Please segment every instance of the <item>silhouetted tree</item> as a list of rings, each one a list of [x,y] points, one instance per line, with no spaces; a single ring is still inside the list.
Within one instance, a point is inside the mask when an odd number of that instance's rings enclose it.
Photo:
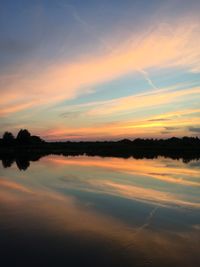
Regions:
[[[17,138],[17,142],[20,144],[29,144],[31,140],[31,135],[28,130],[24,129],[21,129],[18,134],[16,140]]]
[[[31,144],[35,145],[33,144],[39,144],[43,142],[43,140],[38,136],[31,136]]]
[[[22,158],[16,158],[16,164],[19,170],[26,170],[30,165],[30,164],[29,160]]]
[[[14,158],[2,158],[2,164],[4,168],[6,168],[11,167],[11,166],[14,162]]]
[[[5,132],[3,136],[3,140],[2,138],[3,142],[3,144],[8,145],[12,145],[14,143],[15,139],[12,133],[10,132]]]
[[[128,139],[123,139],[117,142],[125,144],[130,144],[132,141]]]

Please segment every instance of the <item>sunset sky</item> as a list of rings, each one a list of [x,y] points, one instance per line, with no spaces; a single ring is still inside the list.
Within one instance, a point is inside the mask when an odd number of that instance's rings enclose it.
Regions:
[[[22,128],[27,128],[31,133],[39,135],[48,140],[104,140],[141,137],[166,138],[173,136],[200,136],[200,0],[194,0],[91,0],[16,0],[0,0],[0,136],[5,131],[10,131],[15,134]]]

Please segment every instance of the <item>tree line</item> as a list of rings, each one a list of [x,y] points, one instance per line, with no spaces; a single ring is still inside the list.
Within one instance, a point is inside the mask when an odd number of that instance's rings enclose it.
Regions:
[[[15,161],[20,168],[24,169],[28,166],[30,161],[34,161],[44,156],[51,155],[75,156],[78,155],[97,156],[108,157],[118,157],[127,158],[132,157],[140,159],[141,158],[155,158],[159,156],[169,157],[175,159],[183,159],[184,162],[200,158],[200,139],[197,137],[183,137],[181,138],[173,137],[166,139],[146,139],[138,138],[133,140],[125,139],[117,141],[77,141],[47,142],[35,135],[31,135],[29,131],[25,129],[21,129],[15,137],[11,132],[5,132],[0,140],[0,160],[2,160],[4,166],[10,166]]]
[[[128,146],[134,145],[145,146],[154,146],[167,145],[180,146],[184,145],[190,146],[188,145],[197,146],[199,149],[200,143],[200,139],[197,137],[188,137],[186,136],[181,138],[173,137],[166,139],[158,139],[148,138],[144,139],[140,138],[137,138],[133,140],[128,139],[124,139],[117,141],[80,141],[72,142],[74,141],[50,142],[46,142],[41,138],[39,136],[33,135],[26,129],[21,129],[18,133],[15,139],[14,135],[10,132],[6,131],[3,135],[2,139],[0,139],[0,145],[8,146],[19,145],[38,145],[43,144],[50,145],[58,145],[56,146],[65,145],[69,145],[67,146],[74,145],[78,146],[93,145],[102,146],[111,145]]]
[[[29,131],[26,129],[21,129],[18,133],[15,139],[14,135],[12,133],[7,131],[4,133],[1,141],[2,145],[8,146],[21,145],[31,145],[44,143],[44,139],[43,141],[39,136],[31,135]]]

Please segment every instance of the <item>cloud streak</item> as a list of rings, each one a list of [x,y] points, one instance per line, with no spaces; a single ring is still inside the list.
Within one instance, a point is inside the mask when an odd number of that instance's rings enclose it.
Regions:
[[[171,117],[163,117],[162,107],[178,106],[177,111],[181,111],[186,103],[186,97],[190,102],[189,110],[192,104],[198,97],[200,90],[198,86],[184,89],[186,85],[182,84],[169,88],[158,85],[150,75],[152,69],[158,73],[162,70],[170,69],[175,71],[185,69],[187,73],[198,72],[200,52],[199,53],[200,38],[197,34],[200,24],[196,19],[188,19],[182,20],[178,18],[169,25],[159,24],[151,30],[142,28],[140,32],[130,32],[120,44],[114,42],[115,36],[111,36],[109,43],[105,38],[98,36],[94,26],[88,24],[80,15],[75,8],[71,8],[74,19],[99,40],[102,48],[100,52],[88,54],[77,54],[76,58],[70,60],[66,57],[58,58],[52,62],[37,58],[30,58],[19,65],[13,65],[3,71],[0,77],[0,89],[1,93],[0,104],[0,118],[10,120],[14,115],[19,124],[28,125],[28,121],[37,121],[45,120],[41,123],[47,129],[40,134],[47,136],[52,136],[70,134],[75,137],[86,135],[97,137],[101,135],[111,137],[124,134],[132,134],[131,129],[135,129],[135,134],[145,133],[144,129],[149,128],[152,135],[154,127],[158,128],[157,134],[170,125]],[[109,100],[97,100],[78,105],[74,104],[71,111],[68,107],[60,111],[54,107],[65,101],[88,96],[91,92],[94,96],[97,87],[104,91],[104,84],[131,74],[137,75],[139,73],[146,82],[143,89],[144,93],[137,93]],[[157,109],[157,115],[147,116],[138,121],[136,113],[152,112],[150,110]],[[76,120],[78,127],[69,126],[63,119],[70,118]],[[189,127],[188,121],[181,119],[179,125]],[[47,116],[43,112],[52,109],[51,118]],[[197,120],[193,117],[191,122],[198,126]],[[35,113],[43,115],[32,119]],[[115,122],[120,115],[121,122]],[[171,126],[173,127],[177,120],[173,121]],[[26,113],[27,120],[23,119]],[[86,115],[89,120],[84,119]],[[190,134],[195,132],[189,130]],[[138,89],[133,87],[133,91]]]
[[[185,67],[190,69],[197,68],[199,54],[199,39],[195,34],[195,25],[178,25],[174,35],[167,34],[161,30],[156,30],[138,43],[131,43],[128,47],[121,45],[117,52],[109,53],[99,56],[84,56],[75,62],[65,63],[58,62],[50,66],[46,66],[46,68],[37,73],[37,66],[32,66],[28,62],[29,70],[27,73],[27,66],[22,67],[20,71],[21,77],[17,77],[14,69],[13,77],[4,81],[4,86],[1,87],[2,95],[5,99],[8,94],[17,92],[19,96],[25,92],[29,92],[30,97],[38,95],[42,103],[59,101],[60,100],[73,98],[80,94],[89,93],[88,86],[101,83],[124,75],[128,73],[140,71],[152,88],[157,88],[149,77],[147,73],[146,69],[150,68],[179,67]],[[189,57],[192,50],[193,57],[188,60],[181,61],[180,58]],[[137,35],[135,38],[138,39]]]

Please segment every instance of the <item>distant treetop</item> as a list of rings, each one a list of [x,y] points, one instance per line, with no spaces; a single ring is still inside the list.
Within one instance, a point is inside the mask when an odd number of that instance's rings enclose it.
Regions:
[[[2,144],[6,146],[17,145],[23,146],[24,145],[34,145],[38,144],[42,142],[44,142],[39,136],[31,135],[29,131],[26,129],[21,129],[18,133],[16,139],[15,138],[11,132],[6,132],[3,134],[2,143]]]
[[[31,139],[31,135],[28,130],[24,129],[22,129],[18,132],[17,136],[16,141],[17,139],[17,142],[22,144],[26,144],[30,143]]]
[[[7,131],[3,134],[3,138],[2,139],[5,144],[10,145],[8,144],[13,144],[13,143],[15,139],[12,133],[11,132],[7,132]]]

